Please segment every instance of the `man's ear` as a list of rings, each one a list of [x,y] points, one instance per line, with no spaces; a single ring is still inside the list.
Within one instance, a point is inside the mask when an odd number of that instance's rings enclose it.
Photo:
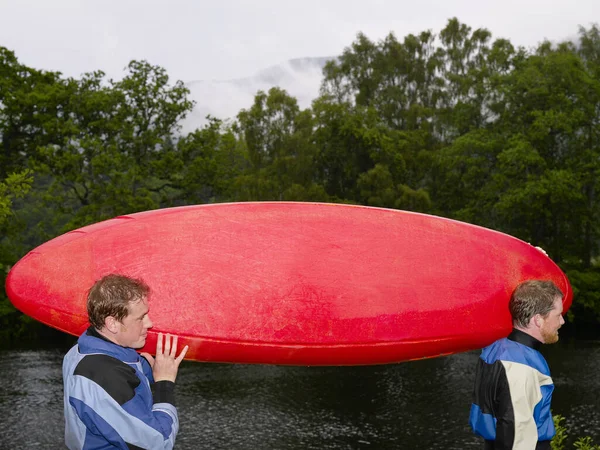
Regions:
[[[119,322],[117,319],[112,316],[107,316],[104,321],[105,329],[111,333],[116,334],[119,330]]]
[[[539,328],[541,325],[541,316],[538,314],[537,314],[532,317],[530,324],[535,326]]]

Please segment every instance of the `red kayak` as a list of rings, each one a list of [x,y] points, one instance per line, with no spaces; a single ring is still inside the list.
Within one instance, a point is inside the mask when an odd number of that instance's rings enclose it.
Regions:
[[[182,345],[190,345],[187,358],[199,361],[304,365],[356,365],[389,363],[438,356],[482,347],[511,332],[508,301],[515,286],[526,279],[552,279],[565,294],[564,311],[571,305],[572,291],[565,274],[545,254],[529,244],[502,233],[456,221],[428,215],[388,209],[333,204],[268,202],[202,205],[158,210],[123,216],[72,231],[43,244],[26,255],[10,270],[6,288],[10,299],[19,310],[41,322],[76,336],[87,328],[86,292],[96,280],[111,272],[142,278],[151,286],[150,316],[154,324],[143,351],[154,351],[157,332],[178,334]]]

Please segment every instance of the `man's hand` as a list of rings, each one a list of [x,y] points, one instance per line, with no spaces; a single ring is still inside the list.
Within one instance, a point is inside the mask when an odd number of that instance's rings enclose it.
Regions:
[[[529,243],[529,245],[531,245],[535,247],[535,248],[541,252],[546,256],[548,256],[548,254],[542,247],[538,246],[534,246],[533,244]]]
[[[164,349],[163,346],[163,333],[158,333],[157,345],[155,359],[148,353],[140,354],[147,359],[152,369],[155,382],[162,381],[170,381],[175,382],[179,365],[184,358],[187,352],[189,347],[186,345],[178,356],[176,356],[178,337],[167,334],[165,336]]]

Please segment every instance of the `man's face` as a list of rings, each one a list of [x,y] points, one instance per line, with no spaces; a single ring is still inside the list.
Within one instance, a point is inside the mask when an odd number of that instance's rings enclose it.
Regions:
[[[548,344],[555,343],[559,340],[558,329],[565,323],[562,314],[563,308],[562,299],[560,298],[555,299],[553,308],[546,317],[541,318],[542,322],[540,328],[540,332],[544,343]]]
[[[145,345],[148,330],[153,326],[148,314],[149,309],[147,299],[143,299],[130,303],[128,308],[129,313],[119,324],[119,330],[117,334],[116,341],[119,345],[136,349],[141,348]]]

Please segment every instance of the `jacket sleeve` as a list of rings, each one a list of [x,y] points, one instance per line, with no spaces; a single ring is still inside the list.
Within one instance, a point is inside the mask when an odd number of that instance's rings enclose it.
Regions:
[[[135,369],[120,361],[105,355],[91,355],[81,361],[75,372],[70,389],[69,402],[89,432],[101,436],[117,448],[132,449],[136,448],[169,450],[173,448],[179,425],[177,411],[172,402],[175,383],[167,382],[160,382],[160,401],[153,402],[149,381],[138,377]]]
[[[542,397],[533,368],[524,364],[503,361],[506,376],[499,380],[496,393],[497,395],[496,436],[495,449],[502,450],[535,450],[538,440],[537,426],[534,416],[534,409]]]

